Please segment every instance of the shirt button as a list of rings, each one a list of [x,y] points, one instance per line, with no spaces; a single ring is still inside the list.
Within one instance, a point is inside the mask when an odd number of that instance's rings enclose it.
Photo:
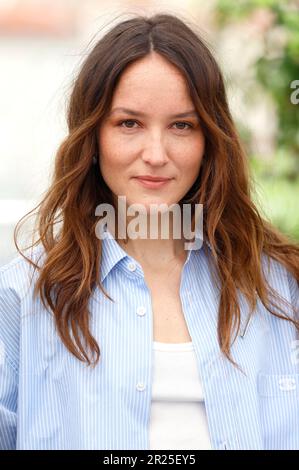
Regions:
[[[137,383],[136,388],[138,391],[144,391],[145,389],[145,384],[141,383],[143,382],[138,382],[140,383]]]
[[[284,391],[288,391],[295,390],[296,388],[296,384],[295,379],[291,378],[283,378],[279,379],[279,388]]]
[[[139,316],[143,316],[146,312],[146,308],[143,306],[139,306],[137,309],[137,313]]]
[[[136,270],[136,264],[133,262],[129,262],[128,265],[128,269],[133,272],[134,271]]]

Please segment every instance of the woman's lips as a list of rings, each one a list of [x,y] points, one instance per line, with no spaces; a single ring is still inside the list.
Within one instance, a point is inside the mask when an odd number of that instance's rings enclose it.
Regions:
[[[155,181],[144,179],[137,177],[133,178],[146,188],[155,189],[165,186],[172,180],[170,179],[169,179],[161,181]]]

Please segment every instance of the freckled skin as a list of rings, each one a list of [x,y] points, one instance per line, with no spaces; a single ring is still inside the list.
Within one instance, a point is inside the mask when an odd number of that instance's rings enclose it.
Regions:
[[[199,172],[204,150],[205,141],[197,117],[171,118],[172,115],[195,109],[184,78],[180,71],[172,64],[155,52],[150,55],[128,66],[123,73],[115,90],[111,106],[111,110],[117,107],[125,107],[146,113],[147,117],[135,116],[122,112],[114,114],[103,121],[99,130],[100,169],[106,183],[116,197],[120,195],[126,196],[127,204],[140,203],[148,208],[150,204],[160,204],[165,203],[169,205],[176,203],[186,194],[195,181]],[[171,182],[158,189],[145,188],[136,181],[133,176],[147,174],[173,178]],[[130,121],[119,126],[119,121]],[[183,122],[192,124],[193,128],[183,124]]]

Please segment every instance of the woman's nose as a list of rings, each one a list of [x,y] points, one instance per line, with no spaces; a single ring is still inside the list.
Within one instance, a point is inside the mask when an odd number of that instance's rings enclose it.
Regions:
[[[143,151],[142,156],[143,161],[152,165],[159,165],[157,166],[164,165],[169,160],[165,146],[160,142],[156,144],[149,145],[149,147]]]

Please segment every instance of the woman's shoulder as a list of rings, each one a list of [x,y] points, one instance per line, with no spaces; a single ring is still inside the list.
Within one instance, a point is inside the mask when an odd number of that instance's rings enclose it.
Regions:
[[[20,296],[24,294],[30,284],[31,279],[34,274],[34,266],[25,258],[20,254],[15,256],[8,262],[0,267],[0,298],[6,293],[6,294],[14,292],[16,294]],[[44,255],[44,250],[42,246],[39,245],[28,250],[24,251],[25,256],[31,260],[34,263],[40,266]]]
[[[33,265],[20,254],[4,265],[0,266],[0,359],[6,358],[11,367],[17,372],[18,367],[19,353],[19,340],[23,307],[23,302],[26,302],[28,292],[30,291]],[[39,246],[32,249],[24,251],[25,256],[38,265],[43,255],[43,250]]]
[[[285,298],[290,301],[292,305],[295,309],[299,311],[299,285],[297,280],[290,270],[280,261],[263,253],[262,260],[262,266],[265,278],[269,282],[270,286],[281,294]]]

